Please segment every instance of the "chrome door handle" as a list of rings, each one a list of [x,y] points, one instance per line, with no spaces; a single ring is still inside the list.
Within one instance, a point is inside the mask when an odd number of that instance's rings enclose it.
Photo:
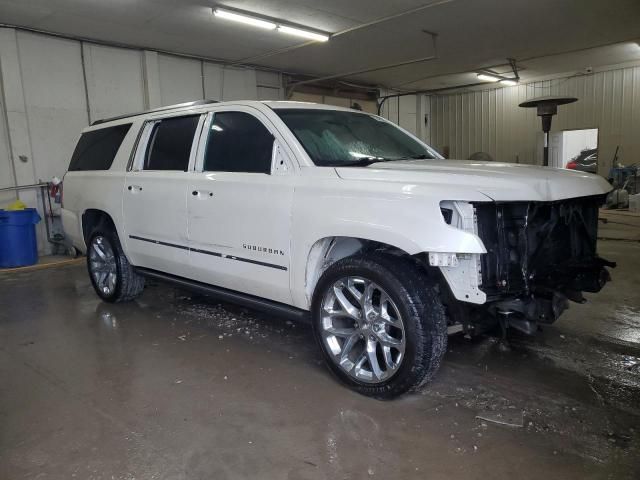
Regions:
[[[130,185],[127,187],[129,191],[142,191],[142,187],[137,185]]]

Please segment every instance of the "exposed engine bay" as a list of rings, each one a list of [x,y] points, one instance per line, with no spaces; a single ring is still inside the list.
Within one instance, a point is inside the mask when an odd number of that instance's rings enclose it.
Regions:
[[[584,303],[583,292],[598,292],[612,278],[605,267],[615,267],[615,263],[599,257],[596,250],[599,206],[605,202],[605,196],[600,195],[550,202],[495,202],[474,204],[477,232],[488,252],[480,256],[480,288],[486,295],[486,304],[476,306],[465,304],[455,307],[464,310],[460,318],[465,318],[465,328],[476,333],[495,326],[496,321],[505,329],[510,326],[528,334],[534,333],[540,324],[549,324],[555,321],[569,305],[569,301]]]

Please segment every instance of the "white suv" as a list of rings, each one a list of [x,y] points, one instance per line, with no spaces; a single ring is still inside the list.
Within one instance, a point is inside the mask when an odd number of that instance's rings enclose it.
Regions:
[[[448,161],[411,134],[380,117],[348,109],[306,103],[249,101],[220,103],[201,101],[95,122],[82,133],[64,180],[63,222],[66,233],[87,256],[89,275],[99,297],[110,302],[132,300],[143,292],[145,277],[164,279],[244,305],[312,321],[314,334],[330,369],[350,387],[365,394],[386,399],[421,386],[434,375],[446,350],[447,333],[460,329],[472,335],[499,325],[533,333],[539,324],[553,322],[572,300],[582,302],[582,291],[598,292],[609,278],[605,266],[614,266],[596,255],[597,210],[611,186],[601,177],[582,172],[490,162]]]

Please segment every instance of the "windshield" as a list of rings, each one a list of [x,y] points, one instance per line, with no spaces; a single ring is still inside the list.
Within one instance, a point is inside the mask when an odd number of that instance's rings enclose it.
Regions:
[[[365,166],[376,162],[411,159],[430,159],[437,158],[437,154],[390,123],[372,115],[355,112],[313,109],[275,109],[275,111],[300,142],[315,164],[319,166]]]

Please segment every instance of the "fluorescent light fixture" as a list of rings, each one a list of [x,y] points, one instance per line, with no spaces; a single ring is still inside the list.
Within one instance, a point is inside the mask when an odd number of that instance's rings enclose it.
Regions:
[[[499,81],[502,85],[509,86],[515,86],[519,83],[515,80],[507,79],[503,79]]]
[[[235,11],[218,8],[214,8],[213,12],[215,16],[221,18],[257,27],[270,30],[276,29],[280,32],[316,41],[325,42],[330,39],[329,35],[308,30],[280,24],[257,16],[249,15]]]
[[[296,28],[283,25],[279,25],[277,28],[279,32],[313,40],[324,42],[329,40],[329,36],[327,35]]]
[[[253,26],[260,28],[271,30],[275,29],[277,25],[275,23],[246,15],[237,13],[227,10],[216,8],[213,12],[215,16],[225,19]]]
[[[478,73],[477,76],[478,79],[483,81],[492,82],[496,82],[500,80],[500,77],[494,75],[483,73]]]

